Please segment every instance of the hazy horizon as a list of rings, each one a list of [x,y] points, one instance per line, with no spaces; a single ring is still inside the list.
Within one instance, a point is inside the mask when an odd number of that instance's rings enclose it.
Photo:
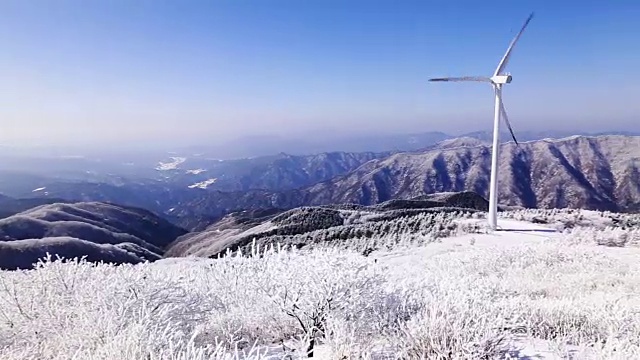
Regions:
[[[162,143],[197,144],[250,136],[347,136],[354,134],[402,134],[440,131],[454,135],[474,131],[490,130],[493,106],[491,88],[484,84],[433,84],[426,81],[433,76],[486,75],[492,72],[515,33],[532,10],[536,14],[516,49],[508,69],[515,78],[503,94],[515,131],[569,130],[578,128],[587,131],[639,131],[640,103],[635,98],[640,91],[640,51],[630,46],[640,33],[640,4],[632,2],[566,2],[555,4],[538,1],[498,2],[489,7],[476,2],[458,1],[445,4],[410,1],[397,4],[375,1],[282,1],[276,5],[259,2],[92,2],[39,2],[7,1],[0,5],[0,44],[3,49],[0,66],[3,82],[0,106],[2,126],[0,144],[72,145],[77,146],[136,143],[155,146]]]

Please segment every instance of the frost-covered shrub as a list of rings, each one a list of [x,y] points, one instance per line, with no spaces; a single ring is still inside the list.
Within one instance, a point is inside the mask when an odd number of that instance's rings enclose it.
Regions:
[[[624,228],[608,226],[602,229],[582,228],[575,228],[564,232],[561,238],[564,241],[571,244],[590,244],[614,247],[625,247],[629,246],[636,247],[640,246],[640,228]]]
[[[582,244],[599,245],[613,247],[637,247],[640,243],[640,214],[618,213],[571,209],[529,209],[505,212],[499,215],[504,218],[541,223],[546,226],[555,228],[562,232],[561,240],[568,244]]]
[[[640,264],[637,260],[638,250],[598,247],[582,243],[570,243],[560,238],[552,241],[494,247],[486,246],[439,248],[432,253],[430,245],[391,252],[378,251],[367,256],[346,247],[280,251],[255,247],[253,252],[216,259],[166,259],[150,264],[114,266],[81,262],[44,262],[31,271],[0,272],[0,359],[172,359],[299,358],[313,346],[314,355],[336,359],[375,358],[487,359],[518,346],[518,337],[534,338],[556,347],[559,352],[578,351],[578,359],[640,359]]]
[[[450,348],[464,348],[458,358],[481,358],[480,354],[468,355],[471,348],[480,349],[479,344],[492,345],[483,348],[500,351],[497,341],[505,334],[510,340],[517,334],[575,347],[606,343],[607,339],[614,339],[625,347],[616,349],[617,358],[637,358],[640,339],[640,314],[637,310],[640,303],[640,265],[632,258],[609,257],[593,246],[569,245],[557,241],[552,243],[478,248],[471,250],[445,252],[408,266],[398,263],[398,279],[413,279],[404,286],[419,286],[440,301],[434,308],[448,307],[469,315],[457,319],[454,311],[442,311],[439,318],[450,318],[448,322],[440,323],[429,317],[427,322],[418,322],[419,316],[413,318],[411,327],[415,332],[425,334],[427,345],[419,346],[426,354],[433,350],[433,346],[444,338],[447,333],[458,331],[455,339],[467,338],[456,346],[456,341],[449,339]],[[436,330],[418,332],[418,323],[422,326],[442,325]],[[447,327],[443,325],[454,322],[470,321],[471,325]],[[474,330],[491,335],[486,338],[473,337]],[[598,354],[591,345],[589,352]]]
[[[465,211],[453,208],[449,208],[441,211],[430,211],[434,209],[412,209],[408,212],[401,211],[380,213],[367,213],[357,212],[347,213],[346,225],[336,226],[324,229],[319,229],[298,234],[284,235],[276,229],[265,233],[249,235],[232,247],[232,251],[250,252],[255,243],[262,248],[277,244],[288,247],[311,249],[319,247],[333,247],[361,252],[382,249],[390,249],[428,244],[442,238],[473,232],[486,232],[483,226],[469,222],[461,222],[462,219],[469,219],[474,212]]]
[[[624,229],[630,229],[640,226],[640,214],[626,213],[616,213],[605,211],[599,211],[575,209],[526,209],[522,210],[505,211],[498,214],[503,218],[538,223],[542,223],[562,231],[577,228],[603,229],[607,227],[612,227]]]
[[[335,337],[327,323],[346,325],[355,340],[376,335],[396,325],[396,320],[408,317],[411,309],[403,295],[408,291],[389,286],[381,269],[374,261],[353,253],[326,249],[307,254],[294,251],[269,251],[259,257],[229,257],[213,260],[164,260],[152,264],[115,266],[82,262],[41,262],[34,271],[0,272],[0,359],[20,358],[57,359],[73,353],[79,358],[137,359],[144,358],[172,358],[190,353],[196,358],[226,351],[249,351],[253,345],[276,346],[295,338],[303,339],[295,350],[299,353],[310,350],[312,343]],[[167,344],[174,344],[170,357],[168,351]]]
[[[501,322],[500,314],[492,314],[492,309],[487,309],[483,299],[473,299],[468,291],[454,291],[449,293],[439,294],[427,294],[420,312],[408,321],[402,323],[402,330],[397,335],[394,341],[397,353],[403,358],[422,359],[490,359],[504,351],[504,341],[507,336],[507,332]]]

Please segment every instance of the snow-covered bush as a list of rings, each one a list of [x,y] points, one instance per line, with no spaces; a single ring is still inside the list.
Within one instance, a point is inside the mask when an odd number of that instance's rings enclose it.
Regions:
[[[576,228],[565,231],[561,239],[571,244],[587,244],[600,245],[614,247],[627,247],[629,246],[636,247],[640,246],[640,228],[628,228],[624,229],[619,227],[608,226],[602,229],[584,228]]]
[[[504,349],[504,342],[508,334],[503,325],[500,312],[495,312],[493,308],[487,308],[485,299],[476,299],[471,297],[472,293],[466,289],[459,291],[449,289],[453,291],[425,293],[424,302],[419,313],[408,321],[402,323],[402,329],[393,340],[397,353],[401,358],[422,359],[489,359],[501,353]]]
[[[606,212],[571,209],[529,209],[525,210],[509,211],[499,214],[503,218],[540,223],[544,226],[554,228],[562,232],[560,240],[568,244],[580,244],[599,245],[613,247],[638,247],[640,243],[640,214]]]
[[[211,356],[235,349],[249,351],[253,345],[290,347],[290,339],[303,339],[293,348],[299,353],[312,350],[313,342],[336,338],[335,324],[345,327],[357,341],[396,325],[396,319],[407,318],[412,310],[400,289],[389,286],[381,269],[374,261],[351,252],[341,253],[337,250],[325,249],[306,254],[295,251],[269,251],[261,256],[223,258],[214,260],[196,259],[167,260],[149,264],[115,266],[74,261],[69,263],[45,261],[32,271],[0,272],[0,358],[62,359],[72,355],[78,358],[133,359]]]
[[[555,228],[561,231],[575,228],[602,229],[608,227],[612,227],[624,229],[630,229],[640,226],[640,214],[628,213],[616,213],[605,211],[599,211],[575,209],[526,209],[522,210],[505,211],[498,214],[502,218],[518,220],[544,224],[545,226]]]
[[[640,359],[640,267],[638,250],[600,247],[558,240],[498,247],[482,246],[453,247],[429,253],[430,245],[411,248],[402,252],[375,252],[367,256],[346,247],[280,251],[271,249],[217,259],[166,259],[154,263],[115,266],[77,261],[67,263],[46,261],[29,271],[0,272],[0,359],[214,359],[303,357],[312,347],[315,356],[340,359],[377,358],[489,359],[521,345],[520,336],[550,343],[560,352],[577,351],[577,358]]]
[[[424,245],[442,238],[480,230],[477,224],[460,222],[461,219],[470,219],[474,212],[467,210],[455,208],[429,209],[400,209],[384,211],[341,210],[345,219],[343,224],[341,219],[339,223],[330,219],[324,222],[319,220],[323,214],[330,213],[332,218],[337,217],[336,210],[309,208],[306,212],[298,211],[281,215],[276,219],[283,223],[283,219],[302,218],[306,222],[286,225],[268,226],[266,231],[251,231],[233,235],[228,238],[214,238],[212,247],[217,249],[211,253],[196,251],[199,255],[214,256],[227,251],[249,253],[254,243],[261,247],[265,247],[277,244],[283,246],[310,249],[318,247],[337,247],[362,252],[380,249],[390,249],[401,247]],[[231,244],[226,247],[216,248],[220,244]],[[317,213],[311,212],[321,210]]]

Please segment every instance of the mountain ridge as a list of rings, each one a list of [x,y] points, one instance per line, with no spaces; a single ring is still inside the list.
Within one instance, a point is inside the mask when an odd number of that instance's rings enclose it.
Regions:
[[[48,251],[53,254],[60,254],[68,256],[82,254],[90,255],[92,259],[112,260],[120,262],[136,262],[157,260],[162,257],[168,245],[180,236],[186,234],[186,230],[180,228],[146,210],[142,209],[98,202],[84,202],[80,203],[56,203],[39,206],[0,220],[0,268],[8,268],[23,267],[34,263]]]
[[[637,175],[640,156],[640,138],[618,135],[594,136],[574,136],[561,139],[524,142],[517,146],[512,142],[502,144],[500,149],[499,200],[501,204],[529,207],[580,207],[601,210],[624,210],[636,208],[640,202],[640,179]],[[386,158],[370,162],[346,175],[314,185],[307,190],[312,196],[309,200],[310,204],[352,202],[371,204],[394,198],[409,198],[434,192],[470,190],[487,197],[490,169],[490,148],[487,144],[444,149],[436,149],[418,153],[397,153]],[[569,194],[564,196],[565,188],[569,188]]]
[[[37,196],[61,198],[71,201],[102,201],[145,208],[185,228],[198,231],[228,213],[247,209],[274,208],[288,209],[303,206],[349,203],[369,205],[393,199],[408,199],[437,192],[473,191],[488,198],[491,147],[487,143],[469,138],[446,140],[442,146],[436,146],[422,151],[402,152],[364,162],[351,171],[308,186],[280,191],[257,189],[231,192],[209,189],[190,189],[179,184],[154,180],[127,182],[116,185],[93,183],[59,183],[47,184],[47,194],[38,191]],[[499,201],[503,205],[529,207],[569,207],[601,210],[636,211],[640,209],[639,165],[640,161],[640,137],[620,135],[587,136],[582,135],[558,139],[523,141],[517,147],[512,141],[501,144]],[[279,172],[274,170],[270,175],[276,180],[279,176]]]
[[[300,248],[314,245],[320,243],[341,242],[371,238],[374,234],[387,236],[403,234],[414,236],[423,236],[428,233],[437,236],[439,231],[453,230],[456,226],[450,223],[451,229],[436,228],[435,217],[458,212],[467,214],[488,210],[488,202],[475,193],[468,192],[444,193],[419,199],[403,200],[391,200],[377,205],[365,206],[355,204],[304,206],[288,210],[275,208],[231,213],[210,225],[206,229],[189,233],[179,237],[168,247],[167,256],[187,256],[214,257],[229,251],[233,252],[240,251],[247,253],[255,243],[263,249],[267,246],[278,245]]]

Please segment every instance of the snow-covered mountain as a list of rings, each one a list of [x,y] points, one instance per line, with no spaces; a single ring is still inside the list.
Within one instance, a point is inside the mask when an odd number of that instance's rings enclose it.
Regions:
[[[24,190],[6,193],[15,197],[38,197],[64,199],[70,201],[103,201],[148,209],[190,230],[200,230],[227,213],[248,209],[273,208],[289,209],[301,206],[351,203],[370,205],[393,199],[408,199],[439,192],[473,191],[487,198],[490,173],[490,145],[473,137],[449,140],[422,151],[396,153],[385,156],[374,153],[327,153],[311,156],[280,155],[229,163],[211,173],[199,164],[189,164],[188,168],[179,168],[189,161],[178,163],[178,169],[159,171],[164,172],[181,171],[182,179],[124,180],[116,184],[38,179],[31,181],[22,180],[11,187],[22,186]],[[527,142],[502,144],[500,159],[500,204],[545,208],[559,207],[632,211],[640,209],[640,136],[607,135],[603,136],[576,136],[555,140],[549,139]],[[32,191],[44,187],[44,191]]]
[[[300,248],[323,244],[349,243],[354,249],[357,242],[362,242],[362,251],[375,247],[371,239],[387,237],[440,237],[453,234],[459,225],[452,223],[453,219],[469,216],[478,211],[486,211],[489,203],[474,193],[468,192],[440,194],[430,199],[410,200],[391,200],[384,203],[371,206],[352,205],[333,205],[310,207],[301,207],[286,211],[277,208],[238,212],[230,214],[212,224],[202,231],[195,231],[179,237],[167,249],[166,256],[185,256],[214,257],[227,251],[249,253],[252,246],[257,245],[262,248],[279,245]]]
[[[158,163],[156,178],[165,182],[176,184],[186,187],[225,191],[244,191],[258,189],[280,191],[304,187],[348,173],[370,160],[387,156],[391,153],[357,152],[327,152],[310,155],[293,155],[282,153],[271,156],[231,160],[221,160],[206,158],[199,154],[188,157],[171,157]]]
[[[95,202],[67,204],[58,203],[42,205],[0,220],[0,269],[30,268],[38,259],[46,256],[47,252],[69,258],[87,256],[89,261],[104,261],[118,263],[137,263],[142,261],[159,259],[163,255],[167,245],[179,236],[183,235],[186,231],[153,214],[147,210]]]
[[[519,147],[514,143],[503,144],[500,151],[499,202],[503,204],[545,208],[556,207],[619,210],[637,210],[640,204],[640,137],[634,136],[607,135],[594,137],[576,136],[555,140],[548,139],[521,143]],[[487,197],[490,174],[490,145],[463,145],[434,149],[423,152],[397,153],[385,158],[370,161],[347,175],[315,185],[305,190],[309,195],[308,202],[312,204],[345,203],[373,204],[391,199],[408,198],[438,192],[470,190]]]

